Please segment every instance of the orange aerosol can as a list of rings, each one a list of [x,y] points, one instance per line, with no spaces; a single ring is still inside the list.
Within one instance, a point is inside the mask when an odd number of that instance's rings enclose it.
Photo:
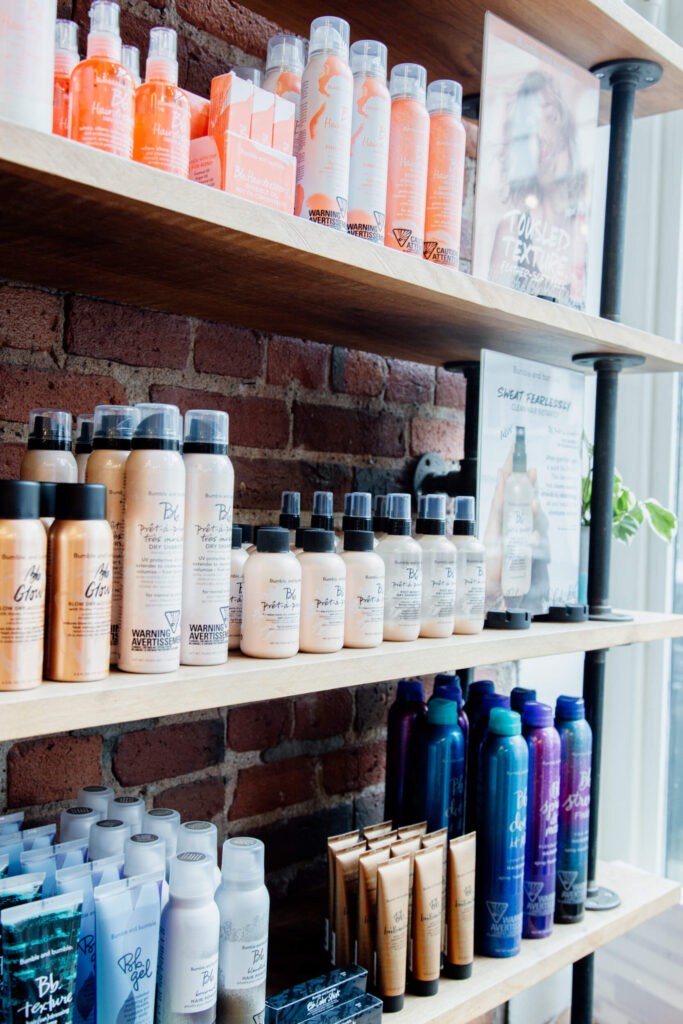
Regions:
[[[430,83],[427,92],[427,107],[430,119],[430,131],[424,253],[425,260],[457,268],[459,264],[459,255],[464,181],[466,134],[461,120],[462,102],[462,86],[455,81],[440,80]]]
[[[429,117],[426,107],[426,69],[418,64],[400,64],[392,68],[390,83],[391,103],[391,119],[385,238],[385,244],[390,247],[422,258],[423,252],[429,142]]]

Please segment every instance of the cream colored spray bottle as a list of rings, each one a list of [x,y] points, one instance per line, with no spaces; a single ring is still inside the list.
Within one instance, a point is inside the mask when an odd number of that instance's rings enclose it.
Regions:
[[[243,580],[244,566],[249,556],[242,544],[242,527],[233,525],[232,530],[232,545],[230,565],[229,625],[229,632],[228,649],[239,649],[242,620],[243,598]]]
[[[125,497],[123,583],[119,667],[125,671],[155,673],[178,669],[180,656],[185,468],[180,453],[181,418],[177,406],[146,403],[137,405],[139,420],[132,441],[132,450],[125,468]]]
[[[33,409],[29,415],[29,434],[26,452],[22,458],[20,476],[22,480],[30,480],[52,482],[76,483],[78,478],[77,464],[71,450],[72,444],[72,417],[68,411],[49,409]]]
[[[383,43],[373,40],[360,40],[351,45],[350,61],[354,84],[347,230],[351,234],[381,245],[384,241],[391,107],[391,101],[386,82],[387,62],[387,48]]]
[[[86,482],[102,484],[107,488],[106,515],[113,534],[112,612],[111,617],[111,664],[117,664],[119,655],[119,636],[121,616],[123,568],[124,498],[124,479],[126,463],[130,453],[132,436],[140,414],[134,406],[100,405],[95,408],[94,417],[93,450],[86,467]]]
[[[442,494],[420,495],[418,506],[418,517],[416,523],[416,534],[421,534],[419,542],[422,552],[422,572],[423,576],[420,633],[422,637],[445,638],[453,633],[455,618],[456,580],[456,552],[452,543],[445,536],[446,495]]]
[[[348,530],[344,534],[344,549],[341,556],[346,566],[347,575],[344,638],[344,646],[351,648],[372,648],[380,645],[383,638],[385,571],[384,561],[374,550],[373,535],[371,531]]]
[[[475,498],[470,496],[456,497],[455,517],[453,527],[453,542],[457,550],[456,567],[456,610],[454,630],[455,634],[475,634],[481,632],[484,626],[486,575],[486,551],[484,545],[475,536]]]
[[[226,661],[228,648],[234,473],[228,454],[229,415],[223,411],[191,410],[185,414],[185,434],[183,453],[186,475],[181,651],[181,663],[188,665],[214,665]]]
[[[94,418],[92,414],[82,414],[77,417],[76,437],[75,446],[75,455],[77,466],[78,478],[77,483],[86,483],[86,469],[88,460],[92,450],[92,445],[94,422]]]
[[[346,567],[344,561],[335,552],[335,539],[333,531],[312,528],[303,531],[302,552],[298,557],[302,571],[300,635],[299,650],[311,653],[331,653],[342,649],[344,641],[344,620],[346,585]]]
[[[411,536],[410,495],[398,493],[387,494],[386,511],[386,524],[387,536],[378,545],[377,552],[383,559],[386,571],[384,615],[384,640],[411,641],[419,637],[422,588],[422,554],[420,546]]]
[[[244,569],[241,651],[251,657],[270,658],[291,657],[297,653],[299,645],[299,635],[302,575],[300,562],[290,550],[289,531],[281,527],[260,527],[257,536],[257,550],[247,558]]]

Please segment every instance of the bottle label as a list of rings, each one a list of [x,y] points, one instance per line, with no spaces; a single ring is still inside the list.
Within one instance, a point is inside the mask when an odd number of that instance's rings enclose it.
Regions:
[[[383,80],[375,77],[358,75],[354,79],[354,91],[349,189],[348,233],[379,244],[383,244],[384,236],[391,105],[389,92]]]
[[[301,579],[297,577],[278,576],[268,578],[264,594],[252,595],[251,603],[248,598],[243,607],[242,638],[244,639],[248,629],[252,625],[273,653],[296,642],[298,644],[299,636],[301,597]]]
[[[173,86],[155,83],[157,87],[154,92],[148,91],[137,96],[134,139],[134,160],[185,177],[189,174],[190,140],[190,110],[179,98],[181,92]]]
[[[456,576],[456,615],[461,618],[480,618],[484,616],[485,600],[485,557],[483,552],[466,552],[458,556]]]
[[[453,113],[444,112],[430,114],[429,167],[425,229],[424,257],[428,260],[450,266],[458,267],[459,257],[464,180],[466,135],[460,119]]]
[[[240,940],[221,943],[220,990],[248,989],[264,985],[266,980],[267,956],[267,937],[256,941]]]
[[[508,770],[502,780],[500,799],[504,801],[500,823],[505,828],[498,834],[486,837],[489,842],[495,844],[496,849],[489,851],[482,866],[482,893],[481,908],[483,931],[487,938],[495,944],[497,940],[521,938],[522,928],[523,892],[527,819],[527,790],[528,772],[526,767],[522,770]],[[490,807],[484,810],[485,821],[492,823],[490,817]]]
[[[346,631],[349,635],[353,634],[361,637],[369,642],[381,642],[383,631],[385,588],[384,577],[370,572],[356,578],[356,589],[352,592],[347,581],[346,616]]]
[[[184,527],[183,607],[181,658],[190,657],[204,650],[209,654],[216,649],[227,649],[229,622],[229,601],[233,506],[233,493],[220,486],[223,480],[217,480],[217,486],[206,488],[200,485],[193,470],[195,464],[188,458],[186,465],[187,476]]]
[[[429,116],[423,103],[413,98],[401,98],[392,100],[385,239],[385,245],[423,258],[429,138]]]
[[[385,593],[385,621],[406,624],[419,623],[422,587],[422,577],[421,558],[403,554],[399,554],[392,557],[387,567],[387,575]]]
[[[130,76],[111,69],[118,66],[108,60],[101,60],[102,69],[91,66],[80,69],[72,79],[71,124],[71,137],[82,143],[128,158],[133,158],[133,143],[135,92]]]
[[[302,603],[301,615],[302,629],[308,628],[318,640],[343,641],[346,582],[343,576],[330,576],[323,574],[317,581],[312,593],[306,596]]]
[[[218,975],[218,952],[214,956],[185,960],[182,969],[177,971],[170,980],[172,990],[170,1004],[172,1013],[194,1013],[212,1008],[216,1004]]]
[[[430,553],[423,551],[423,563],[422,606],[421,617],[423,622],[429,622],[438,621],[443,622],[454,619],[455,613],[456,587],[456,554],[454,550],[450,553]]]
[[[523,596],[530,590],[532,553],[531,546],[531,535],[533,527],[533,514],[531,504],[527,502],[514,502],[506,501],[504,511],[503,554],[502,579],[501,583],[503,596]]]
[[[530,800],[527,811],[527,847],[524,892],[524,914],[532,917],[553,915],[555,905],[555,884],[560,784],[560,761],[558,757],[547,757],[537,762],[535,753],[530,767],[529,784],[529,794]]]
[[[26,555],[9,547],[0,553],[0,568],[3,578],[3,598],[0,602],[0,686],[20,687],[24,684],[37,684],[42,678],[44,615],[45,599],[45,541],[43,536],[41,540],[43,549],[42,556]]]
[[[229,613],[229,640],[236,640],[238,644],[241,630],[243,599],[243,572],[239,572],[231,573],[230,580]]]
[[[569,742],[563,735],[563,761],[561,769],[559,823],[557,854],[557,899],[560,904],[580,904],[585,901],[586,888],[590,811],[591,749],[580,751],[568,749]]]

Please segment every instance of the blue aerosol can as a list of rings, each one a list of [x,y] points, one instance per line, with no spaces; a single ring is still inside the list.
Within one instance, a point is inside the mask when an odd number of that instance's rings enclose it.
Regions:
[[[530,700],[525,703],[522,715],[523,735],[527,743],[529,759],[526,852],[525,861],[523,934],[525,938],[542,938],[551,934],[555,907],[556,863],[560,782],[560,763],[561,741],[553,722],[553,712],[550,706]]]
[[[425,715],[424,689],[421,681],[417,679],[399,680],[396,698],[388,712],[386,767],[385,800],[384,818],[393,822],[395,828],[410,823],[409,795],[406,790],[409,762],[412,758],[411,748],[417,720]]]
[[[474,831],[476,827],[476,808],[478,785],[479,750],[483,739],[488,727],[490,712],[495,708],[510,709],[510,701],[508,696],[490,692],[485,693],[477,716],[473,724],[470,719],[469,753],[467,771],[466,816],[466,832]]]
[[[426,716],[416,729],[412,811],[414,820],[427,820],[427,832],[448,828],[448,839],[464,834],[464,802],[465,750],[464,739],[458,720],[458,707],[456,702],[434,697],[427,706]]]

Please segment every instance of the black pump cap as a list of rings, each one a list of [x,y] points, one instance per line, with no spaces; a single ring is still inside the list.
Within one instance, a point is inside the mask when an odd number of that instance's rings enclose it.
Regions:
[[[239,523],[237,524],[240,528],[242,532],[242,543],[253,543],[253,526],[250,524]]]
[[[76,438],[75,445],[75,454],[88,454],[92,451],[93,445],[92,446],[94,425],[92,416],[88,418],[79,416],[78,421],[79,432]]]
[[[287,529],[277,526],[262,526],[258,528],[257,541],[257,551],[271,553],[284,553],[289,551],[289,533]]]
[[[461,520],[455,519],[453,525],[453,536],[461,536],[466,535],[471,536],[475,536],[475,524],[473,521]]]
[[[39,483],[32,481],[10,480],[1,480],[0,485],[0,519],[38,519],[40,512],[40,499],[41,487]]]
[[[30,430],[27,443],[28,450],[48,450],[71,451],[71,415],[62,410],[37,410],[30,412]]]
[[[344,533],[344,551],[353,551],[370,552],[374,550],[374,534],[370,531],[350,530]]]
[[[387,516],[385,523],[385,530],[388,535],[410,535],[411,531],[411,521],[407,519],[395,519]]]
[[[326,553],[334,553],[335,539],[333,531],[311,528],[303,530],[303,552]]]
[[[234,550],[234,548],[240,548],[242,544],[242,531],[241,526],[233,525],[232,530],[232,541],[231,546]]]
[[[185,435],[183,443],[183,453],[187,454],[204,453],[209,454],[228,455],[228,446],[227,442],[216,441],[213,426],[210,422],[201,419],[194,418],[190,419],[190,429]]]
[[[422,518],[417,518],[415,528],[416,534],[431,535],[440,535],[445,536],[446,528],[445,520]]]
[[[55,518],[61,520],[104,520],[106,516],[106,486],[99,484],[86,484],[58,483],[56,490],[56,513]]]
[[[56,495],[57,483],[53,482],[40,482],[40,518],[50,518],[54,519],[56,515]]]
[[[295,530],[295,547],[303,549],[303,536],[307,528],[300,527]]]
[[[348,531],[372,531],[373,525],[371,518],[344,515],[342,521],[342,530],[345,534]]]
[[[313,513],[311,516],[311,528],[316,529],[321,529],[327,531],[334,531],[334,517]]]

